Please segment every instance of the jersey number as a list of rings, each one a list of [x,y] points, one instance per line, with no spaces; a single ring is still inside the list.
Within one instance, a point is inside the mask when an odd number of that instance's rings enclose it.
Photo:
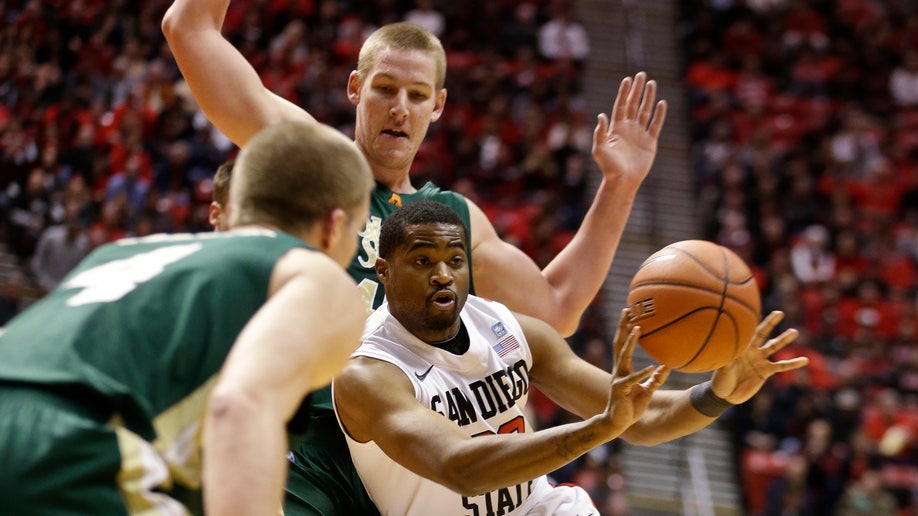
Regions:
[[[148,281],[163,271],[166,266],[200,250],[203,245],[199,243],[163,247],[123,259],[115,260],[102,264],[79,273],[69,280],[62,288],[67,289],[81,288],[81,290],[67,300],[67,306],[80,306],[93,303],[110,302],[117,300],[129,293],[140,284]]]
[[[490,430],[475,434],[471,437],[476,437],[486,435],[517,433],[525,433],[525,421],[523,416],[518,416],[513,419],[502,424],[499,428],[497,432],[490,431]]]

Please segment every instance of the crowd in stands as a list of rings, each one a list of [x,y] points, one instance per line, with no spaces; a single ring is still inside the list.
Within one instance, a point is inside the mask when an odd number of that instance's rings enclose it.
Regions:
[[[694,166],[705,236],[740,253],[753,266],[763,292],[764,310],[781,309],[786,313],[785,325],[800,329],[800,337],[789,353],[809,355],[811,366],[776,379],[750,403],[729,412],[748,515],[918,515],[918,164],[918,3],[906,0],[728,0],[705,2],[681,1],[686,83],[693,132]]]
[[[207,211],[214,169],[238,150],[202,116],[185,86],[158,26],[169,0],[114,1],[100,0],[11,0],[0,5],[0,169],[0,238],[17,257],[27,275],[13,280],[41,290],[51,289],[78,259],[95,246],[130,234],[208,230]],[[583,193],[592,128],[578,99],[580,70],[589,49],[582,26],[568,20],[573,5],[566,0],[444,2],[383,0],[360,2],[336,0],[233,0],[226,17],[224,35],[256,66],[266,87],[305,108],[318,119],[351,134],[354,114],[343,88],[364,37],[380,24],[404,19],[420,23],[441,36],[448,53],[448,104],[442,119],[433,126],[414,164],[415,185],[432,178],[440,186],[463,192],[482,206],[502,235],[545,265],[578,225],[584,211]]]

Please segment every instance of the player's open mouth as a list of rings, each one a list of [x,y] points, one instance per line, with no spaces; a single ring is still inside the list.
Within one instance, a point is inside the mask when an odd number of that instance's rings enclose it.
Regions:
[[[432,303],[436,308],[441,309],[448,309],[455,305],[456,297],[453,292],[446,290],[442,290],[433,295],[432,299]]]
[[[406,132],[395,130],[387,129],[382,131],[382,134],[395,138],[407,138],[408,136]]]

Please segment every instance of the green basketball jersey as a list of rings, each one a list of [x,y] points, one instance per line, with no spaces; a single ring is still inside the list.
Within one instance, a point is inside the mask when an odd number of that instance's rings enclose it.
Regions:
[[[251,228],[222,233],[155,235],[143,238],[122,240],[97,249],[63,280],[58,288],[11,321],[0,338],[0,381],[55,386],[65,393],[68,386],[84,386],[101,395],[132,431],[151,441],[190,425],[200,414],[211,386],[240,330],[266,300],[269,281],[276,261],[292,248],[307,246],[292,236],[268,230]]]

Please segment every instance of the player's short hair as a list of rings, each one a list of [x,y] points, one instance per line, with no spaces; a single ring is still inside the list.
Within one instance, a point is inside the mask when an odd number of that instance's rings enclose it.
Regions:
[[[283,231],[294,232],[309,228],[337,207],[349,213],[365,202],[375,184],[367,161],[354,143],[337,130],[321,123],[284,122],[262,130],[246,143],[236,159],[230,189],[230,226],[264,223],[273,224]]]
[[[446,224],[460,227],[463,240],[468,248],[468,231],[465,224],[454,210],[444,204],[430,200],[422,200],[407,205],[397,210],[387,218],[381,226],[379,240],[379,256],[387,260],[391,258],[396,250],[406,239],[411,226],[427,224]]]
[[[410,22],[397,22],[382,26],[371,34],[364,43],[359,54],[357,66],[357,72],[360,77],[367,77],[371,69],[374,65],[380,52],[387,47],[400,50],[417,50],[428,54],[434,58],[436,65],[436,76],[434,84],[437,91],[444,87],[446,70],[446,57],[444,49],[439,38],[421,26]]]
[[[222,164],[217,168],[212,181],[213,201],[217,203],[222,207],[226,208],[229,195],[229,186],[235,161],[231,159]]]

